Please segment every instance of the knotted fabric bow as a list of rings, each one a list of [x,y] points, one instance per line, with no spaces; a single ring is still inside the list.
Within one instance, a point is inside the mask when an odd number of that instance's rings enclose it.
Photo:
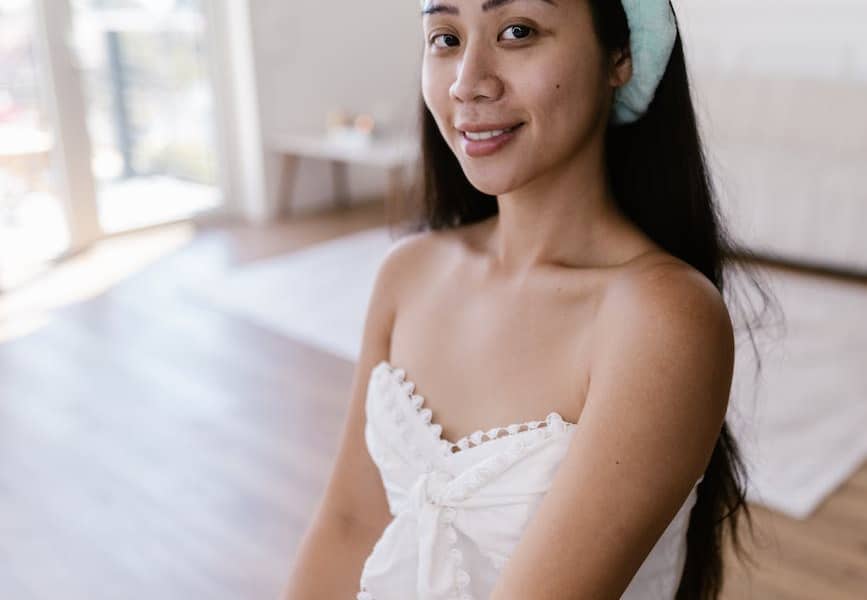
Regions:
[[[567,447],[566,443],[555,443],[566,431],[561,421],[552,420],[550,430],[540,429],[516,440],[513,450],[487,457],[458,475],[436,468],[420,475],[403,491],[393,487],[391,492],[400,494],[401,500],[395,507],[395,517],[388,525],[365,566],[362,584],[370,589],[381,589],[386,586],[415,590],[415,597],[442,600],[473,597],[470,591],[470,566],[458,545],[459,535],[479,554],[485,555],[490,543],[514,545],[520,536],[522,527],[550,486],[551,476]],[[397,573],[393,570],[395,561],[406,566]],[[502,523],[510,523],[514,529],[503,531]],[[536,457],[532,462],[523,463],[532,455]]]

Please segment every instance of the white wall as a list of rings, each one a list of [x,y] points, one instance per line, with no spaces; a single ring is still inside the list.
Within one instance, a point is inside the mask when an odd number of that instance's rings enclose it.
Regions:
[[[266,135],[277,132],[312,132],[324,130],[327,111],[335,108],[370,113],[390,130],[413,133],[420,86],[420,64],[422,53],[422,34],[418,0],[376,0],[369,2],[328,2],[320,0],[253,0],[252,5],[254,39],[262,114],[262,128]],[[300,162],[292,208],[301,212],[329,205],[333,194],[329,166],[321,161],[308,160]],[[386,173],[374,168],[352,167],[347,174],[354,201],[386,191]],[[275,166],[271,163],[272,180]]]
[[[867,273],[867,112],[867,0],[675,0],[682,26],[700,114],[725,213],[729,216],[735,231],[747,246],[769,255]]]
[[[718,70],[788,77],[815,78],[826,80],[853,79],[867,82],[867,1],[863,0],[674,0],[689,51],[696,66]]]

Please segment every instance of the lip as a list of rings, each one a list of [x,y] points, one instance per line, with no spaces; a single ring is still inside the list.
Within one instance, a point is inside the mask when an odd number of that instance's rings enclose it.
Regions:
[[[523,127],[524,123],[520,123],[514,130],[486,140],[472,141],[461,131],[461,142],[465,153],[471,157],[482,157],[491,155],[500,150],[519,134]],[[501,129],[506,129],[510,126],[495,126],[492,130]],[[491,131],[492,129],[486,127],[479,131]]]
[[[488,131],[504,130],[524,123],[522,122],[512,122],[510,123],[460,123],[455,126],[456,129],[462,132],[467,132],[476,133]]]

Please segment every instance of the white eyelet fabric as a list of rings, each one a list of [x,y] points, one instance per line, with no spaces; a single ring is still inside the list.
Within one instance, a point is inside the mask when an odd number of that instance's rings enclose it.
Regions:
[[[356,600],[486,600],[550,483],[568,447],[575,426],[553,411],[546,419],[475,432],[453,443],[441,438],[442,426],[431,422],[432,413],[403,370],[381,360],[372,371],[367,389],[365,437],[369,453],[380,471],[392,518],[363,565]],[[622,598],[630,600],[673,600],[685,559],[685,537],[689,514],[697,496],[695,487],[645,561]]]

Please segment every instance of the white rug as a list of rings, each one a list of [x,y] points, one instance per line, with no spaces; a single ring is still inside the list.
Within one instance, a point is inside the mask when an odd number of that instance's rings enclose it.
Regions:
[[[386,228],[376,228],[309,246],[287,255],[278,256],[248,264],[216,280],[191,282],[188,287],[190,292],[266,328],[278,331],[324,351],[355,362],[359,355],[364,321],[377,267],[393,242]]]
[[[763,360],[758,389],[752,383],[754,368],[752,348],[744,337],[739,338],[733,390],[728,418],[749,469],[748,499],[797,518],[805,518],[867,459],[867,289],[853,284],[830,283],[814,278],[774,274],[769,280],[785,311],[787,334],[776,340],[760,337]],[[367,306],[376,269],[393,241],[386,227],[368,230],[245,266],[216,281],[191,283],[190,292],[225,310],[351,361],[357,360]]]
[[[762,358],[758,385],[754,385],[755,363],[753,350],[746,339],[738,339],[732,397],[727,417],[734,434],[740,443],[750,476],[749,499],[781,511],[796,518],[808,517],[827,496],[859,468],[867,457],[867,286],[829,281],[819,278],[773,272],[766,273],[785,314],[785,328],[775,340],[760,333],[757,341]]]

